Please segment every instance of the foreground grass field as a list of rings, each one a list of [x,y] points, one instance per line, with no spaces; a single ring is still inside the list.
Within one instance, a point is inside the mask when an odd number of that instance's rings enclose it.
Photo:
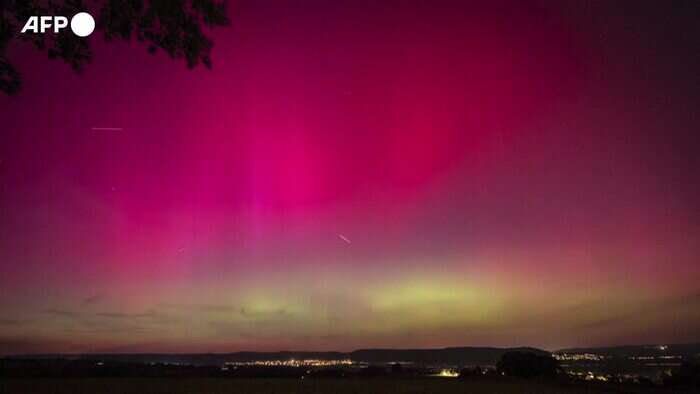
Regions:
[[[165,378],[93,378],[89,379],[14,379],[0,380],[0,394],[28,393],[47,394],[118,394],[127,393],[150,394],[231,394],[235,393],[246,394],[420,394],[484,393],[493,394],[529,393],[536,394],[561,393],[599,393],[607,392],[636,393],[660,393],[671,392],[657,389],[642,389],[638,387],[619,387],[611,386],[589,387],[515,380],[478,380],[464,381],[456,379],[427,378],[421,379],[310,379],[306,380],[280,379],[267,379]]]

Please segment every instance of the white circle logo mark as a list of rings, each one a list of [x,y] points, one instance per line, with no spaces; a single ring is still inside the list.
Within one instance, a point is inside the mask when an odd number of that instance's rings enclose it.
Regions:
[[[70,27],[74,34],[80,37],[86,37],[90,35],[94,30],[95,26],[95,22],[92,16],[85,12],[81,12],[73,16],[70,23]]]

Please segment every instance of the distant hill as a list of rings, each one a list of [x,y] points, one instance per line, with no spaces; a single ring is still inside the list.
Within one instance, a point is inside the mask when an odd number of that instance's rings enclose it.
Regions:
[[[655,356],[674,355],[688,357],[700,356],[700,342],[693,344],[671,344],[667,345],[659,344],[635,345],[604,347],[578,348],[571,348],[558,350],[552,353],[589,353],[607,356],[618,357],[643,356]]]
[[[437,365],[441,364],[462,365],[494,365],[504,352],[511,351],[526,351],[544,354],[550,353],[540,349],[524,347],[516,348],[470,347],[454,347],[438,349],[363,349],[350,352],[247,352],[204,354],[83,354],[77,355],[55,354],[12,356],[6,358],[17,359],[59,359],[134,362],[139,363],[178,363],[196,365],[220,365],[226,362],[237,362],[300,359],[320,359],[327,360],[348,359],[358,362],[379,363],[402,362],[409,362],[424,365]]]

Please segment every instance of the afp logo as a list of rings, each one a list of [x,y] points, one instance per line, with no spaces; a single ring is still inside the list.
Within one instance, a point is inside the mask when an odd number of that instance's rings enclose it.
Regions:
[[[54,33],[58,33],[63,29],[68,26],[68,18],[61,16],[31,16],[27,21],[21,31],[21,33],[44,33],[51,30]],[[93,17],[89,14],[85,12],[80,12],[72,17],[70,21],[70,27],[72,31],[76,36],[83,37],[89,36],[95,30],[95,22]]]

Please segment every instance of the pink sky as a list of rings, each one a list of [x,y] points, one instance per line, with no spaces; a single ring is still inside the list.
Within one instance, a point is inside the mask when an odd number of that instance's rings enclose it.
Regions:
[[[91,37],[95,58],[81,76],[28,47],[14,45],[9,55],[23,73],[24,85],[18,97],[0,97],[0,353],[59,351],[217,351],[302,349],[345,350],[363,347],[424,347],[464,345],[528,345],[546,347],[700,340],[700,289],[697,152],[689,130],[697,130],[697,58],[686,53],[680,30],[660,23],[648,25],[646,8],[630,19],[612,4],[588,8],[497,6],[464,7],[463,2],[424,3],[402,2],[240,2],[231,7],[232,27],[214,31],[213,70],[191,69],[134,43],[103,43],[99,33]],[[118,131],[91,130],[95,127],[118,127]]]

